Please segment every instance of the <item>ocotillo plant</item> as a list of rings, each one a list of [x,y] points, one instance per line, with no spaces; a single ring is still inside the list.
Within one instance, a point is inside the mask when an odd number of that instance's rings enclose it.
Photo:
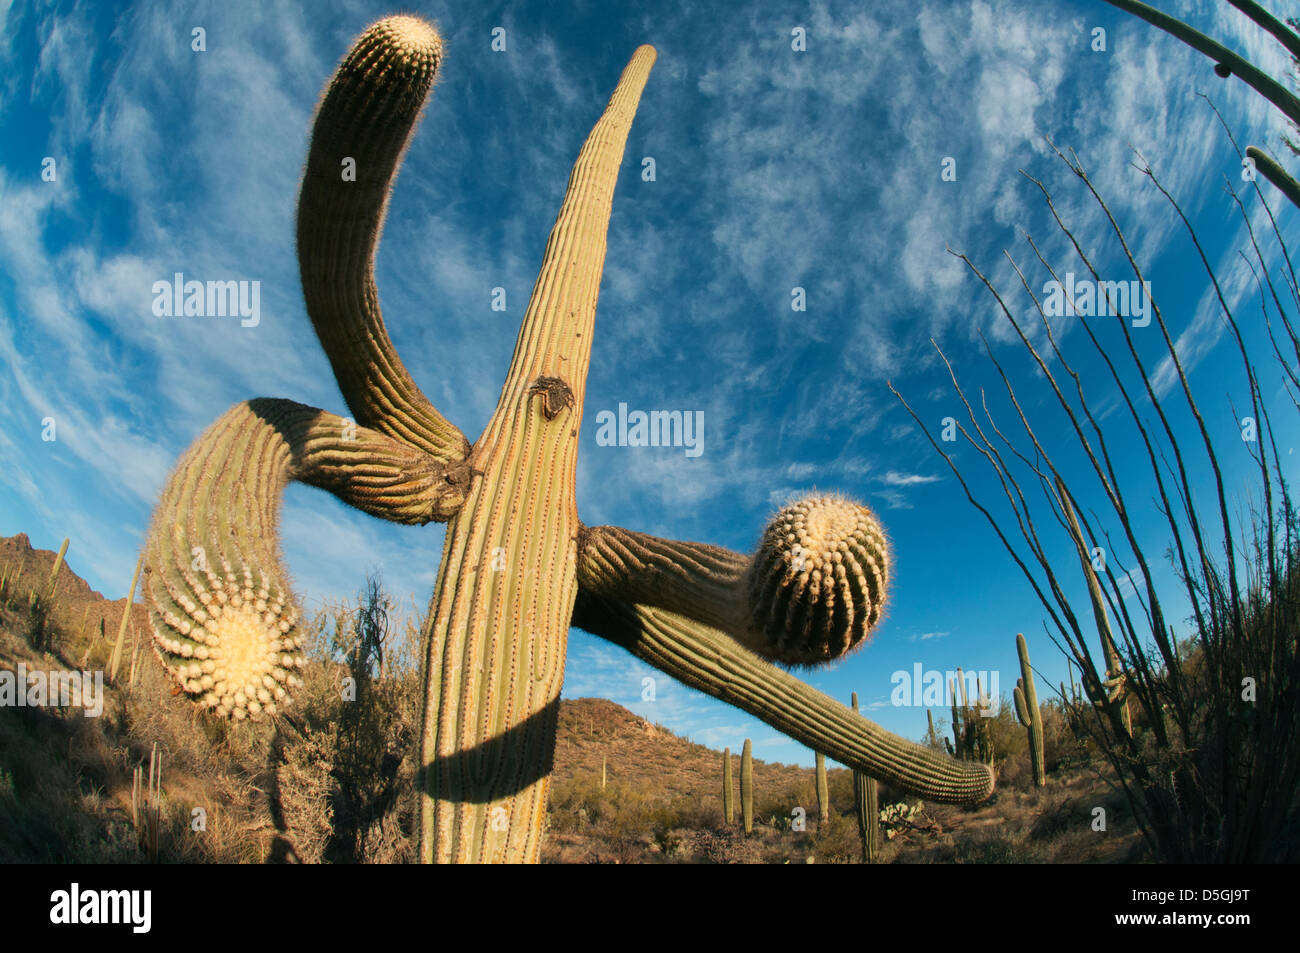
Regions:
[[[387,335],[373,279],[373,258],[394,178],[442,57],[442,41],[431,25],[411,16],[383,19],[362,34],[340,64],[317,109],[298,207],[298,252],[306,309],[352,416],[348,419],[284,399],[254,399],[231,409],[189,448],[162,493],[148,538],[146,591],[158,654],[179,688],[221,717],[261,717],[286,704],[302,663],[301,615],[276,552],[278,500],[289,479],[317,486],[371,515],[401,523],[447,522],[446,540],[424,634],[424,699],[420,737],[420,858],[425,861],[536,861],[539,856],[569,626],[584,627],[693,687],[740,707],[805,745],[934,801],[978,802],[992,793],[992,772],[957,762],[879,729],[774,665],[824,663],[861,645],[880,618],[890,578],[889,547],[874,513],[838,496],[798,500],[777,513],[753,558],[713,546],[666,540],[614,527],[586,527],[579,521],[575,492],[578,437],[612,197],[627,135],[656,54],[649,45],[637,49],[578,157],[528,305],[498,404],[481,437],[472,444],[416,387]]]
[[[723,815],[725,824],[730,825],[734,823],[734,785],[730,750],[728,746],[724,749],[723,770]]]
[[[740,783],[741,811],[744,832],[748,834],[752,833],[753,823],[753,781],[752,748],[751,740],[747,738],[743,744]]]
[[[816,793],[818,804],[818,810],[819,824],[824,825],[830,821],[830,811],[829,794],[825,756],[819,752],[815,752],[815,775]]]
[[[1030,758],[1035,786],[1041,787],[1046,785],[1042,716],[1038,701],[1027,649],[1027,644],[1023,634],[1018,633],[1016,639],[1020,665],[1022,673],[1013,692],[1016,712],[1021,724],[1027,729]]]
[[[862,846],[863,863],[873,863],[878,855],[880,840],[880,833],[878,795],[878,784],[875,779],[855,770],[854,775],[854,795],[855,809]],[[858,712],[858,698],[856,693],[851,694],[851,706],[854,712]]]
[[[1205,55],[1214,62],[1216,74],[1225,79],[1235,74],[1282,112],[1295,126],[1300,127],[1300,100],[1279,82],[1233,51],[1181,21],[1137,0],[1106,0],[1112,5],[1143,19]],[[1234,6],[1261,26],[1286,48],[1291,57],[1300,59],[1300,35],[1252,0],[1227,0]],[[1266,153],[1254,145],[1245,150],[1257,170],[1300,209],[1300,184]]]

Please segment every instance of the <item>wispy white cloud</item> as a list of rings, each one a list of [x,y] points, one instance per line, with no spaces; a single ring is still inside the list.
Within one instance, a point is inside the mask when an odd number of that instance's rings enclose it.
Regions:
[[[900,473],[896,471],[889,471],[881,478],[881,482],[889,486],[902,487],[921,485],[937,482],[941,479],[939,476],[907,473]]]

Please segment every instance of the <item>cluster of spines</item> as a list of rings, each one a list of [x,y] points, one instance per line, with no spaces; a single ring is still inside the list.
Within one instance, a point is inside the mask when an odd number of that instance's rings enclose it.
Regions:
[[[221,717],[257,719],[274,713],[290,700],[289,690],[302,684],[298,673],[303,667],[303,637],[295,631],[300,614],[284,590],[264,572],[243,566],[238,576],[228,560],[222,559],[223,576],[205,568],[202,580],[182,565],[175,567],[186,584],[184,588],[169,580],[165,585],[171,601],[184,615],[165,607],[153,617],[154,649],[166,671],[186,693]]]
[[[751,625],[766,643],[766,654],[792,664],[818,664],[836,659],[862,642],[882,616],[889,581],[890,554],[883,528],[872,512],[864,506],[836,496],[816,496],[797,500],[784,507],[769,523],[749,571]]]

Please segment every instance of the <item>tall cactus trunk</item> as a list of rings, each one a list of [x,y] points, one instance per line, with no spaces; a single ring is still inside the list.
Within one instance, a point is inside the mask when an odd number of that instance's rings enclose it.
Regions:
[[[816,794],[818,802],[818,816],[820,825],[828,825],[830,818],[830,808],[825,756],[820,752],[816,752],[815,757]]]
[[[751,740],[747,738],[743,744],[740,784],[741,807],[744,832],[748,834],[752,833],[753,825],[753,782],[752,749]]]
[[[420,855],[425,862],[538,861],[540,852],[569,627],[576,594],[576,541],[580,525],[575,503],[576,461],[595,311],[614,185],[631,121],[655,57],[652,47],[640,47],[625,70],[607,108],[578,156],[521,328],[498,407],[469,458],[473,478],[462,509],[450,520],[425,640],[426,692],[421,740],[422,796]]]
[[[735,814],[734,793],[734,783],[730,750],[728,746],[724,751],[723,768],[723,813],[724,823],[729,826],[734,823]]]
[[[880,843],[880,830],[877,780],[855,770],[854,783],[855,813],[857,818],[862,846],[862,855],[863,863],[874,863],[878,855]],[[858,697],[855,691],[851,696],[851,707],[856,713],[859,708]]]

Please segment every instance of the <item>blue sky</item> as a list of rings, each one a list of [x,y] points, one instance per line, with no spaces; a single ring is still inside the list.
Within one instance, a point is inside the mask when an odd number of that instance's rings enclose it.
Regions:
[[[854,690],[884,727],[917,738],[925,728],[924,710],[887,704],[895,670],[998,670],[1004,693],[1015,683],[1014,633],[1026,632],[1036,666],[1057,682],[1065,664],[1043,634],[1041,608],[989,529],[884,384],[888,378],[931,423],[959,411],[928,338],[941,342],[966,387],[999,386],[977,338],[983,328],[1049,438],[1063,436],[1047,394],[990,297],[945,246],[967,252],[1008,295],[1019,288],[1002,248],[1030,257],[1016,229],[1027,230],[1054,259],[1066,246],[1021,168],[1046,181],[1086,248],[1098,250],[1104,276],[1127,277],[1101,219],[1042,140],[1075,149],[1120,221],[1181,346],[1234,489],[1249,472],[1228,400],[1248,401],[1206,280],[1172,211],[1129,163],[1137,146],[1194,220],[1258,356],[1267,345],[1242,250],[1246,232],[1221,186],[1226,174],[1240,184],[1236,155],[1197,90],[1211,93],[1241,142],[1279,150],[1282,117],[1241,83],[1216,79],[1206,58],[1097,0],[1067,2],[667,3],[650,13],[620,2],[427,4],[232,2],[206,4],[0,4],[0,535],[25,532],[46,549],[71,536],[70,565],[112,598],[124,594],[156,497],[179,453],[231,403],[271,395],[347,413],[304,311],[293,245],[295,201],[314,107],[327,78],[355,35],[386,13],[411,12],[438,22],[448,53],[396,186],[376,267],[389,333],[411,373],[437,407],[473,439],[489,419],[573,159],[636,45],[653,43],[659,54],[632,130],[614,202],[581,439],[578,487],[582,520],[750,550],[776,506],[809,488],[844,491],[876,509],[895,545],[895,579],[887,618],[866,648],[808,680],[841,700]],[[285,497],[282,550],[306,608],[353,595],[371,567],[407,605],[428,603],[444,529],[397,527],[352,511],[322,492],[295,485]],[[604,696],[699,742],[737,748],[748,735],[763,759],[812,764],[812,753],[744,714],[659,677],[654,702],[641,701],[646,665],[576,630],[571,638],[565,697]],[[261,321],[154,317],[151,286],[178,271],[202,279],[261,281]],[[704,412],[704,451],[597,446],[595,416],[619,406]],[[1287,72],[1279,46],[1224,3],[1161,3],[1279,77]],[[1133,333],[1165,393],[1170,384],[1155,326]],[[1138,518],[1144,544],[1167,576],[1160,519],[1151,505]],[[1095,359],[1079,366],[1099,406],[1114,406]],[[971,451],[957,452],[981,493],[997,492]],[[1130,461],[1132,503],[1149,500],[1139,460]],[[1059,555],[1081,606],[1084,586],[1065,545]],[[1285,399],[1269,371],[1264,396],[1280,413]],[[1283,234],[1299,239],[1295,210],[1281,211]],[[1288,417],[1279,436],[1286,455],[1297,435]],[[1090,49],[1093,27],[1106,29],[1106,52]],[[57,181],[41,181],[44,157],[56,159]],[[793,287],[805,288],[807,311],[791,310]],[[206,52],[191,50],[192,28],[206,30]],[[53,416],[58,440],[42,441],[42,419]],[[506,311],[491,310],[494,287],[506,288]],[[956,182],[941,179],[943,157],[956,160]],[[506,51],[491,50],[493,28],[506,29]],[[793,28],[805,28],[806,50],[792,50]],[[655,181],[642,180],[644,156],[655,158]],[[1063,326],[1067,348],[1083,336]]]

